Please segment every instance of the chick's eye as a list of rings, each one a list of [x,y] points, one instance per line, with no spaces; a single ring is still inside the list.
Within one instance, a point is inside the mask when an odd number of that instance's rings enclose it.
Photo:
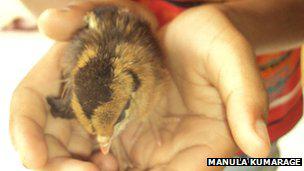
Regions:
[[[124,119],[125,119],[126,113],[125,109],[124,111],[122,111],[120,115],[115,124],[119,123],[120,122]]]
[[[126,115],[126,109],[127,111],[130,106],[130,100],[128,100],[124,108],[120,114],[120,115],[115,124],[119,123],[120,122],[125,119]]]

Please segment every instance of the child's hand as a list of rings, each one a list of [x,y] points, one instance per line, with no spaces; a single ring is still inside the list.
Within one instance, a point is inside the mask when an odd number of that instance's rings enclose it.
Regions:
[[[236,144],[248,155],[258,157],[266,157],[269,150],[269,139],[265,122],[268,110],[268,105],[267,94],[264,88],[255,59],[255,55],[250,44],[228,19],[229,18],[216,7],[210,6],[201,6],[203,7],[192,8],[181,14],[161,30],[160,35],[161,42],[165,52],[168,67],[188,109],[193,112],[211,118],[218,118],[221,120],[226,120]],[[213,125],[210,125],[211,130]]]
[[[10,130],[12,141],[16,149],[19,153],[24,166],[30,169],[35,169],[39,168],[43,170],[82,170],[99,171],[98,166],[102,168],[118,168],[112,156],[99,156],[101,154],[91,155],[92,149],[92,141],[88,135],[79,127],[80,125],[68,120],[58,119],[54,119],[50,113],[48,105],[45,99],[46,95],[57,95],[60,87],[60,72],[59,63],[60,59],[63,55],[66,43],[56,43],[49,51],[29,73],[20,84],[15,91],[12,99],[11,108],[11,113]],[[88,161],[77,160],[77,155],[87,159]],[[107,165],[100,162],[106,160]],[[95,162],[97,157],[99,162]]]
[[[236,149],[234,142],[230,134],[230,129],[237,144],[248,154],[254,156],[266,156],[269,149],[268,135],[263,120],[263,115],[267,113],[267,97],[256,67],[253,53],[249,44],[220,11],[212,7],[200,7],[205,9],[196,8],[190,10],[174,20],[171,24],[161,30],[160,38],[166,54],[167,62],[174,80],[171,90],[166,98],[170,102],[165,109],[165,114],[179,114],[183,117],[178,127],[173,128],[173,132],[162,131],[160,135],[174,137],[164,140],[165,145],[150,153],[141,147],[151,148],[146,141],[152,138],[148,134],[143,134],[137,141],[130,144],[126,143],[126,148],[130,150],[130,155],[132,160],[144,167],[165,167],[187,169],[191,166],[195,169],[204,167],[202,161],[207,157],[232,157]],[[24,164],[30,168],[44,167],[55,170],[76,167],[84,170],[97,169],[97,166],[117,168],[115,160],[100,155],[91,158],[91,162],[85,162],[71,158],[71,152],[82,155],[88,153],[86,145],[78,147],[76,152],[65,148],[71,134],[69,131],[63,132],[72,128],[71,123],[66,121],[58,122],[53,122],[51,117],[47,117],[46,103],[44,97],[51,94],[57,94],[59,87],[59,73],[58,62],[65,45],[61,43],[54,46],[46,56],[29,74],[17,89],[14,95],[12,105],[11,134],[16,148],[23,157]],[[40,28],[48,35],[56,40],[69,40],[78,28],[82,27],[82,18],[86,11],[92,8],[92,4],[84,3],[63,11],[57,10],[51,10],[43,14],[40,20]],[[61,129],[49,132],[47,124]],[[87,139],[83,139],[84,144],[91,142]],[[128,143],[128,138],[123,138]],[[179,91],[175,91],[176,86]]]
[[[10,131],[12,141],[19,154],[24,166],[30,169],[53,170],[84,170],[97,171],[101,169],[106,170],[117,170],[117,164],[112,155],[103,156],[99,153],[92,154],[93,146],[93,140],[83,130],[80,126],[73,121],[57,118],[53,118],[49,110],[49,106],[44,98],[50,95],[58,95],[61,82],[60,61],[63,56],[67,43],[63,42],[57,42],[49,51],[34,67],[22,81],[16,89],[12,97],[11,108]],[[61,29],[63,32],[70,28],[65,25],[65,29]],[[82,16],[78,16],[80,22]],[[70,26],[76,29],[78,27]],[[84,159],[84,161],[78,159]]]

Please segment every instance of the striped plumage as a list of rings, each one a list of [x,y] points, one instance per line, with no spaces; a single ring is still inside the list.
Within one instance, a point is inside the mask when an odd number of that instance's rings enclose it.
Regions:
[[[94,9],[86,15],[85,19],[87,26],[78,32],[67,51],[63,65],[63,73],[64,87],[60,96],[47,98],[54,116],[65,118],[72,118],[75,116],[81,124],[90,134],[97,135],[102,146],[109,146],[110,141],[121,132],[129,121],[133,119],[146,117],[149,111],[149,107],[157,93],[155,93],[160,86],[165,72],[162,62],[160,49],[148,23],[128,10],[122,7],[110,6],[105,6]]]

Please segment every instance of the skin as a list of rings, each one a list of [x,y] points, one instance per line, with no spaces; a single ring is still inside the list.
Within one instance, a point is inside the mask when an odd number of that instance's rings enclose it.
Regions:
[[[157,111],[152,111],[152,114],[159,114],[167,116],[179,116],[180,121],[164,125],[165,129],[160,132],[164,143],[161,147],[157,146],[154,137],[149,130],[141,132],[137,139],[130,141],[138,123],[131,123],[126,131],[121,136],[131,160],[139,168],[151,168],[151,170],[209,170],[222,169],[206,167],[203,163],[207,157],[231,157],[240,147],[246,154],[257,157],[266,157],[269,150],[269,141],[264,121],[264,115],[267,115],[267,97],[254,59],[256,54],[295,47],[303,43],[303,14],[299,14],[303,7],[303,2],[299,0],[289,1],[280,0],[280,4],[273,0],[264,2],[265,7],[259,15],[268,16],[268,28],[266,33],[262,21],[255,19],[252,12],[259,7],[254,5],[253,1],[249,0],[245,2],[238,1],[229,3],[225,5],[205,6],[191,9],[175,18],[172,22],[158,31],[159,39],[165,53],[167,65],[172,76],[169,84],[170,88]],[[63,9],[54,9],[48,10],[41,15],[38,21],[40,30],[50,37],[58,41],[18,86],[12,98],[11,113],[11,134],[13,143],[20,155],[25,166],[32,169],[39,168],[43,170],[117,170],[117,163],[114,157],[110,155],[104,156],[99,153],[90,154],[92,147],[92,140],[73,122],[52,118],[48,112],[45,96],[58,93],[59,87],[59,61],[66,44],[62,42],[70,39],[77,29],[83,26],[81,18],[95,3],[83,3]],[[300,27],[294,27],[293,34],[284,34],[286,29],[282,29],[274,26],[284,23],[271,17],[274,13],[268,13],[269,9],[274,9],[280,14],[290,14],[289,18]],[[255,26],[257,31],[253,32],[248,26]],[[281,42],[273,45],[272,40]],[[267,35],[266,39],[261,39],[262,35]]]

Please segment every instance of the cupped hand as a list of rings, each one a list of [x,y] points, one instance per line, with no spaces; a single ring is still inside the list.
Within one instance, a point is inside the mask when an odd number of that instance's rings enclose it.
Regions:
[[[50,9],[45,11],[40,17],[39,21],[40,30],[45,33],[50,37],[58,41],[32,70],[28,74],[19,85],[16,89],[13,95],[11,105],[10,131],[12,142],[19,153],[24,166],[30,169],[49,170],[101,170],[117,170],[118,166],[116,161],[112,155],[103,156],[100,152],[93,151],[95,143],[94,138],[90,137],[75,120],[66,120],[53,117],[50,112],[50,108],[45,99],[48,96],[58,96],[61,86],[61,74],[60,67],[62,58],[66,47],[68,43],[64,42],[66,38],[60,36],[58,33],[65,35],[70,35],[75,32],[82,26],[82,18],[86,11],[96,6],[111,4],[127,6],[135,13],[139,13],[145,17],[150,17],[146,11],[141,8],[137,8],[134,3],[120,2],[113,0],[98,2],[88,2],[77,5],[72,4],[65,8],[61,9]],[[156,28],[156,23],[154,19],[147,18],[151,23],[151,27]],[[59,27],[55,26],[59,22]]]
[[[99,167],[115,170],[117,166],[112,156],[101,156],[103,161],[109,161],[103,164],[95,160],[100,157],[100,153],[91,154],[94,145],[92,140],[75,121],[62,119],[53,117],[50,112],[45,97],[51,95],[58,95],[60,84],[60,60],[63,55],[64,50],[67,44],[65,43],[56,43],[49,51],[27,75],[16,89],[13,95],[11,105],[11,111],[10,130],[12,141],[16,149],[19,153],[24,166],[31,169],[52,170],[88,170],[97,171]]]
[[[167,65],[173,78],[168,93],[164,98],[165,104],[156,112],[168,117],[169,124],[164,124],[160,132],[162,139],[162,146],[158,146],[152,132],[148,130],[141,133],[135,141],[131,139],[137,125],[132,123],[122,135],[124,146],[132,162],[136,169],[167,170],[215,170],[205,165],[206,157],[230,157],[234,155],[237,149],[236,144],[246,153],[253,156],[266,156],[269,148],[269,140],[263,119],[263,115],[267,113],[267,98],[254,59],[254,55],[248,43],[217,8],[209,7],[190,9],[181,15],[168,25],[160,30],[160,40],[166,56]],[[65,47],[66,43],[57,43],[19,85],[14,94],[11,107],[11,133],[13,142],[25,165],[30,168],[40,168],[44,170],[64,170],[68,169],[91,170],[97,170],[101,167],[105,170],[117,170],[117,163],[111,155],[104,156],[99,153],[92,156],[92,140],[72,121],[51,118],[45,99],[46,95],[57,95],[60,87],[60,58]],[[39,20],[40,29],[52,38],[59,41],[68,41],[76,31],[83,26],[82,18],[86,11],[94,7],[95,3],[88,2],[68,7],[63,10],[51,9],[42,14]],[[169,118],[180,118],[173,121]]]
[[[268,102],[267,93],[264,87],[255,58],[255,54],[250,44],[246,39],[229,20],[223,11],[224,6],[200,6],[186,11],[177,17],[160,31],[160,38],[166,57],[167,65],[188,110],[201,115],[211,118],[218,118],[222,119],[226,118],[230,130],[234,140],[240,149],[248,155],[254,157],[267,157],[270,145],[267,129],[265,122],[268,112]]]
[[[218,6],[204,6],[190,9],[181,14],[171,22],[159,30],[158,34],[165,56],[167,66],[172,77],[172,81],[166,96],[164,106],[158,105],[155,110],[155,115],[162,115],[169,120],[161,126],[162,146],[158,146],[153,137],[153,131],[149,130],[141,134],[137,140],[132,140],[132,126],[122,136],[127,150],[132,161],[136,163],[139,168],[149,168],[153,170],[214,170],[223,168],[214,168],[206,166],[206,157],[233,157],[239,149],[252,157],[267,157],[269,150],[269,139],[265,121],[268,110],[267,94],[263,85],[255,59],[255,54],[246,38],[233,26]]]

